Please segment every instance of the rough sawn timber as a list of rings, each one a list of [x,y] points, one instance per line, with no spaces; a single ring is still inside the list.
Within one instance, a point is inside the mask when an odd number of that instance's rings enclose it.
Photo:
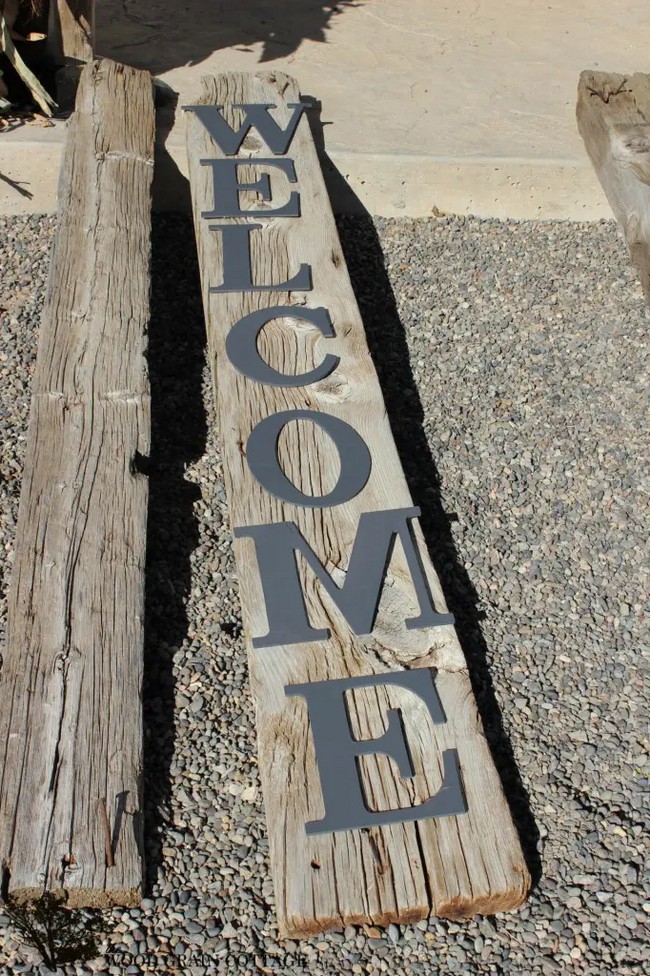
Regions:
[[[144,583],[148,483],[135,467],[138,455],[148,455],[150,439],[149,385],[145,357],[149,304],[151,183],[153,172],[154,114],[150,74],[107,61],[89,63],[82,72],[75,113],[69,125],[60,183],[59,221],[39,342],[8,609],[8,640],[0,677],[0,855],[3,871],[3,893],[25,901],[47,890],[65,889],[71,906],[136,905],[142,891],[142,702]]]
[[[395,546],[373,635],[357,637],[303,563],[301,570],[312,625],[329,627],[332,637],[319,643],[252,649],[251,637],[268,631],[253,541],[234,540],[248,648],[250,680],[257,707],[258,748],[280,932],[288,936],[304,936],[350,923],[414,921],[433,913],[454,918],[515,908],[525,900],[530,880],[515,827],[483,733],[465,661],[453,627],[407,631],[403,621],[418,610],[401,544]],[[221,283],[222,256],[221,237],[200,214],[214,207],[210,168],[199,161],[223,156],[193,112],[187,117],[190,176],[208,339],[233,527],[292,520],[340,584],[362,512],[412,506],[346,267],[307,117],[303,115],[286,156],[295,162],[302,209],[301,218],[254,217],[264,228],[253,233],[252,260],[254,282],[285,281],[304,261],[312,267],[314,289],[306,293],[208,294],[209,286]],[[284,696],[285,685],[388,672],[416,666],[433,668],[447,723],[433,726],[425,708],[399,689],[382,686],[353,692],[357,739],[382,735],[387,707],[402,708],[417,776],[404,782],[386,756],[363,757],[363,776],[377,809],[408,806],[431,797],[440,786],[442,749],[457,748],[469,810],[467,815],[307,837],[304,823],[323,816],[322,799],[304,699]],[[366,488],[349,503],[321,510],[284,503],[261,489],[247,467],[245,452],[250,431],[262,418],[293,407],[329,412],[353,425],[372,452],[373,470]],[[224,344],[228,331],[246,312],[279,304],[329,308],[337,338],[323,340],[317,332],[292,320],[267,325],[258,341],[264,360],[288,373],[311,370],[328,352],[342,357],[337,371],[313,386],[289,389],[258,384],[239,374],[226,358]],[[279,440],[280,462],[290,480],[309,494],[329,492],[338,478],[338,453],[314,424],[291,423]],[[296,81],[279,73],[259,75],[231,74],[204,79],[201,103],[222,105],[230,125],[239,125],[241,114],[232,103],[258,102],[278,104],[276,118],[285,124],[300,96]],[[444,598],[417,526],[416,535],[437,609],[445,613]],[[240,158],[270,155],[254,130],[241,147]],[[270,171],[272,185],[280,188],[269,206],[280,206],[287,198],[277,171]],[[240,180],[258,179],[261,170],[243,166]],[[259,208],[259,199],[248,191],[241,196],[246,206]]]
[[[650,75],[638,73],[629,75],[585,71],[580,74],[577,104],[578,127],[593,165],[627,243],[632,261],[637,268],[646,299],[650,304]]]

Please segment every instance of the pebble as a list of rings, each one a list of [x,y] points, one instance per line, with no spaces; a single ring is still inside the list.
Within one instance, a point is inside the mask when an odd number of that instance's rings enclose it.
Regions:
[[[637,280],[614,223],[533,223],[454,218],[424,220],[341,218],[342,241],[409,483],[472,673],[484,724],[537,882],[524,911],[458,922],[430,918],[412,926],[356,927],[306,940],[279,940],[256,756],[255,728],[211,382],[205,359],[203,316],[191,222],[183,216],[154,216],[152,313],[149,356],[153,409],[149,550],[147,555],[148,659],[144,685],[147,893],[140,910],[107,912],[98,956],[88,964],[67,966],[67,974],[159,972],[222,976],[235,972],[304,976],[457,973],[467,976],[545,976],[569,971],[583,976],[626,976],[650,969],[647,933],[650,892],[642,864],[649,774],[643,736],[647,723],[648,682],[637,660],[648,627],[644,607],[648,472],[648,317]],[[32,215],[0,219],[0,431],[0,543],[4,566],[11,562],[38,330],[55,220]],[[0,975],[41,973],[37,954],[20,948],[4,915],[0,919]],[[0,638],[6,623],[6,589],[2,590]]]

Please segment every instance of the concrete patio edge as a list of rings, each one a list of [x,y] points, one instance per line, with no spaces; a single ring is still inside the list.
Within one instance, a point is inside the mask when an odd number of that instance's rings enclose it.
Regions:
[[[364,209],[373,215],[391,217],[423,217],[448,213],[495,218],[593,220],[612,217],[609,206],[587,159],[465,158],[440,157],[412,154],[381,154],[330,150],[328,167],[334,208],[338,213]],[[48,213],[56,211],[56,192],[67,123],[58,120],[50,129],[27,125],[0,136],[0,213],[7,215],[26,213]],[[157,173],[154,201],[155,210],[180,211],[188,210],[187,169],[184,146],[179,138],[157,143]]]

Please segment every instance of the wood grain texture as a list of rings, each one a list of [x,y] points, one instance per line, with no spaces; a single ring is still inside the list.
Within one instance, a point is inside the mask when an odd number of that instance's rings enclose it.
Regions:
[[[234,540],[249,656],[250,679],[257,706],[259,760],[268,824],[271,864],[281,933],[296,937],[351,923],[413,921],[434,913],[452,918],[513,908],[523,903],[530,881],[513,822],[483,734],[465,662],[453,627],[407,631],[403,620],[418,613],[415,595],[401,544],[395,546],[373,635],[357,637],[310,571],[300,566],[312,626],[330,628],[332,637],[319,643],[252,649],[251,639],[268,631],[253,542],[245,538]],[[221,284],[221,236],[200,213],[214,207],[210,170],[199,161],[223,156],[193,112],[188,114],[188,155],[210,356],[222,438],[232,527],[292,520],[340,585],[362,512],[412,506],[345,263],[307,118],[302,118],[286,156],[295,161],[302,209],[301,218],[254,217],[264,228],[252,234],[253,281],[260,283],[283,282],[305,261],[312,267],[313,289],[306,293],[208,294],[208,287]],[[433,668],[447,723],[433,726],[426,708],[404,690],[383,686],[350,693],[355,736],[365,739],[383,734],[387,707],[401,707],[417,775],[404,782],[387,756],[363,757],[365,787],[379,810],[415,804],[436,793],[440,785],[442,749],[457,748],[469,807],[468,815],[307,837],[304,823],[323,817],[323,806],[305,700],[283,694],[287,684],[390,672],[411,667]],[[370,449],[373,465],[368,485],[351,502],[329,509],[310,509],[283,502],[262,490],[249,471],[245,455],[248,436],[260,419],[291,407],[313,409],[335,415],[357,429]],[[289,373],[311,370],[330,352],[341,357],[337,371],[312,386],[290,389],[259,385],[238,373],[225,356],[225,336],[241,316],[257,308],[284,304],[329,308],[337,338],[325,339],[313,328],[289,319],[267,325],[258,342],[264,360]],[[279,450],[283,471],[307,494],[321,494],[333,488],[339,471],[337,452],[314,424],[291,423],[280,438]],[[203,79],[202,103],[224,105],[225,119],[238,126],[242,114],[232,103],[263,102],[278,104],[277,118],[285,124],[300,93],[294,80],[279,73],[259,75],[232,74]],[[444,598],[417,525],[415,531],[437,610],[445,612]],[[240,158],[270,155],[254,130],[240,149]],[[269,170],[275,193],[270,208],[286,202],[289,189],[282,177]],[[240,197],[247,207],[260,208],[259,198],[247,191]],[[241,180],[256,179],[263,169],[243,166]]]
[[[8,611],[8,639],[0,680],[0,852],[4,891],[20,899],[37,897],[44,889],[66,889],[70,905],[136,904],[140,898],[143,879],[142,840],[142,698],[144,579],[148,483],[133,467],[136,454],[148,455],[150,436],[149,385],[145,357],[149,304],[150,242],[150,200],[153,169],[154,115],[150,74],[107,61],[90,63],[83,71],[61,171],[59,221],[39,342]],[[114,866],[108,867],[103,802],[109,819]]]
[[[93,59],[95,31],[95,0],[50,0],[48,46],[50,51],[58,63],[63,63],[67,60],[87,62]]]
[[[577,104],[578,127],[595,170],[626,240],[632,261],[638,271],[646,299],[650,304],[650,75],[637,73],[630,75],[585,71],[580,74]]]

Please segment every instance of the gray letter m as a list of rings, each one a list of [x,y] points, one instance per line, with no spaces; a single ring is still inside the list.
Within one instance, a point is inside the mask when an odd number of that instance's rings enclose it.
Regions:
[[[406,620],[406,627],[412,629],[454,624],[454,615],[436,613],[418,553],[407,521],[420,515],[418,507],[367,513],[361,515],[344,582],[338,587],[293,522],[239,527],[233,532],[237,538],[249,537],[254,540],[265,603],[269,633],[253,639],[253,647],[258,648],[324,640],[330,636],[329,630],[311,627],[297,565],[297,554],[302,555],[355,634],[364,635],[372,632],[386,574],[396,537],[400,538],[411,575],[421,614]]]

